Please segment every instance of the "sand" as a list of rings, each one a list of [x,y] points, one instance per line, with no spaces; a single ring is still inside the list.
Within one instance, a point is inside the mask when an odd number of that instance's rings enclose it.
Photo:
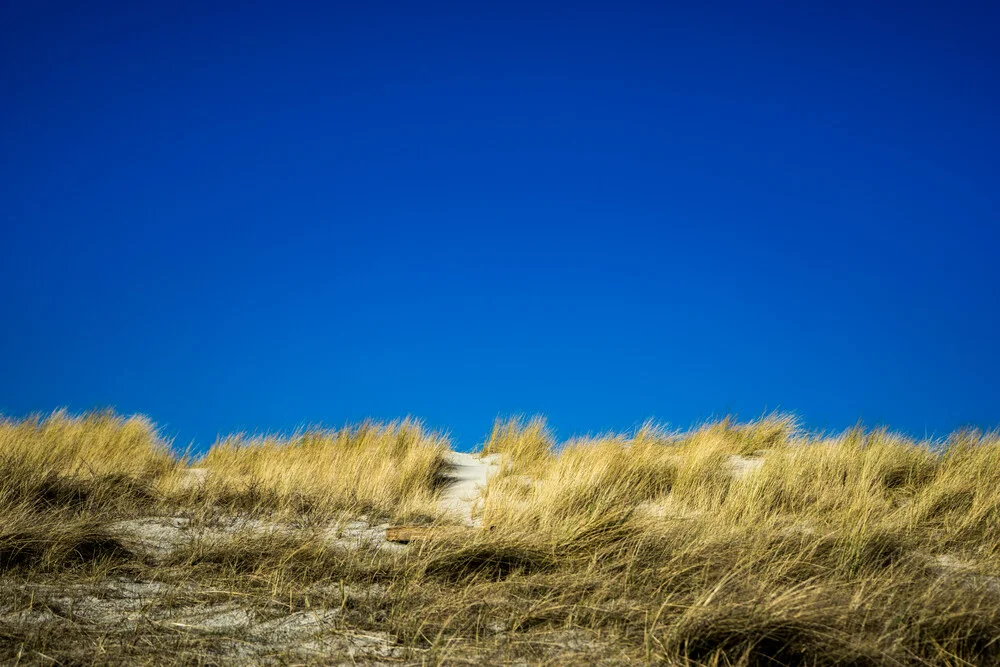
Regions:
[[[500,468],[500,459],[498,455],[482,457],[476,454],[452,452],[447,456],[451,469],[449,473],[450,483],[443,491],[438,505],[443,511],[457,516],[464,525],[479,526],[479,520],[473,517],[477,504],[488,481]]]

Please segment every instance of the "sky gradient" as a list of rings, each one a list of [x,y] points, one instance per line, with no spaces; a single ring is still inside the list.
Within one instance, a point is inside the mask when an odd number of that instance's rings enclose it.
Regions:
[[[650,417],[680,427],[729,412],[750,418],[775,408],[796,413],[812,429],[885,424],[918,436],[1000,424],[1000,177],[1000,4],[698,3],[693,7],[644,4],[319,3],[315,5],[90,3],[27,2],[0,6],[0,313],[0,413],[107,407],[150,415],[178,445],[207,446],[220,432],[289,430],[301,425],[414,415],[449,431],[462,449],[478,444],[497,415],[544,412],[561,437],[631,427]]]

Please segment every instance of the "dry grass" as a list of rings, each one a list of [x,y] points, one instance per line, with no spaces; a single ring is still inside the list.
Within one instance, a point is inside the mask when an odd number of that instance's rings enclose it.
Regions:
[[[43,479],[53,483],[57,481],[70,485],[75,481],[89,487],[95,480],[108,479],[134,484],[150,482],[176,468],[178,461],[167,445],[160,438],[151,422],[144,417],[134,416],[126,419],[109,412],[98,412],[75,418],[60,410],[43,419],[35,415],[20,422],[0,418],[0,465],[10,471],[0,482],[5,493],[18,493],[9,488],[9,484],[39,485]]]
[[[444,480],[447,468],[444,456],[450,448],[447,438],[441,434],[427,431],[419,422],[408,419],[389,423],[368,422],[338,430],[311,430],[288,438],[231,436],[216,443],[196,466],[207,471],[205,483],[196,486],[177,479],[171,492],[190,495],[184,501],[190,504],[209,503],[246,511],[263,508],[292,512],[352,511],[361,514],[376,514],[402,519],[434,515],[436,494]]]
[[[156,504],[154,487],[158,479],[173,472],[180,464],[148,420],[142,417],[122,418],[107,412],[94,413],[77,419],[58,411],[45,419],[35,416],[19,422],[0,420],[0,568],[33,567],[48,571],[62,565],[124,556],[129,552],[104,526],[111,520],[151,510]]]
[[[525,422],[520,416],[507,420],[497,419],[482,449],[483,455],[500,455],[505,457],[509,468],[519,474],[537,473],[542,471],[553,458],[555,451],[556,443],[543,418],[535,417]]]
[[[485,530],[388,549],[367,527],[378,517],[426,515],[434,519],[447,441],[409,421],[301,434],[291,438],[225,439],[194,465],[209,471],[193,483],[146,422],[103,414],[75,419],[61,415],[0,426],[0,455],[6,463],[0,508],[0,661],[28,663],[328,664],[332,662],[752,665],[843,664],[866,665],[996,664],[1000,659],[1000,436],[964,431],[935,447],[881,430],[854,429],[836,436],[805,434],[793,420],[776,415],[743,424],[725,420],[680,433],[646,424],[635,432],[556,443],[541,419],[498,421],[483,448],[506,461],[486,489],[482,510]],[[156,521],[173,521],[167,548],[150,551],[120,526]],[[352,529],[364,539],[348,544]]]

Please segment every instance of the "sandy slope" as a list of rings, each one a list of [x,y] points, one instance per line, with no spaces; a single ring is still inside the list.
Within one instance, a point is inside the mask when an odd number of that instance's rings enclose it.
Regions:
[[[438,506],[444,511],[458,514],[463,522],[468,525],[478,525],[478,521],[472,518],[473,511],[489,478],[500,469],[500,461],[498,455],[494,455],[480,458],[477,454],[450,452],[447,458],[452,468],[449,473],[452,482],[443,492]]]

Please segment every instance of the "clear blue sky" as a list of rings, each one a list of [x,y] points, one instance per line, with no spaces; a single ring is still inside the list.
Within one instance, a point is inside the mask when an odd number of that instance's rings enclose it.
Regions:
[[[920,434],[1000,424],[1000,166],[1000,6],[996,3],[735,3],[731,4],[375,3],[58,3],[5,2],[0,10],[0,410],[7,414],[104,406],[147,413],[181,444],[208,445],[218,433],[413,415],[452,432],[460,447],[475,446],[498,414],[545,412],[561,436],[629,427],[651,416],[678,426],[732,411],[748,418],[775,408],[796,412],[813,428],[838,429],[862,420]]]

